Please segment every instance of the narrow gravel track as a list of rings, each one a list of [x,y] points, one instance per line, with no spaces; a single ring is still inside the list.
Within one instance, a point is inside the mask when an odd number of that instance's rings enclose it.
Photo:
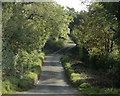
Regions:
[[[63,53],[74,46],[74,44],[69,44],[65,46],[66,47],[58,51],[53,53],[54,54],[50,54],[46,56],[45,57],[44,63],[42,69],[42,75],[41,73],[40,79],[36,85],[35,88],[32,89],[28,91],[22,92],[17,92],[13,94],[9,95],[4,95],[7,96],[84,96],[80,94],[77,90],[73,88],[68,84],[64,74],[64,70],[60,61],[60,59]]]

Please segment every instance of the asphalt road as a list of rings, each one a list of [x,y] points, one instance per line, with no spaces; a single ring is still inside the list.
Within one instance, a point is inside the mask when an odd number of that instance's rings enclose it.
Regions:
[[[84,96],[82,95],[75,89],[70,86],[67,82],[64,72],[64,70],[60,61],[60,59],[63,53],[74,46],[76,45],[74,44],[67,44],[65,47],[58,51],[53,53],[53,54],[46,55],[45,58],[44,63],[42,69],[42,73],[40,77],[40,79],[36,85],[35,88],[32,89],[28,91],[22,92],[17,92],[13,94],[5,95],[6,96]]]

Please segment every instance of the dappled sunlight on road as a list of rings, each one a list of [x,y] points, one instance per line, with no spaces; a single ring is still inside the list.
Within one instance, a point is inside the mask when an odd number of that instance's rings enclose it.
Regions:
[[[76,45],[72,44],[68,45],[70,44],[66,45],[66,47],[61,50],[52,54],[50,54],[46,56],[45,57],[44,63],[42,69],[42,73],[40,77],[40,79],[37,83],[35,88],[28,91],[22,92],[23,93],[19,92],[15,93],[18,94],[79,94],[79,96],[82,96],[77,90],[73,88],[68,84],[66,79],[65,77],[64,70],[61,63],[60,64],[60,59],[62,55],[60,54],[59,55],[59,51],[61,53],[61,51],[64,51],[65,53],[65,50],[69,50],[67,49]],[[66,95],[66,96],[70,96],[70,95]],[[76,96],[74,95],[72,95],[72,96]]]

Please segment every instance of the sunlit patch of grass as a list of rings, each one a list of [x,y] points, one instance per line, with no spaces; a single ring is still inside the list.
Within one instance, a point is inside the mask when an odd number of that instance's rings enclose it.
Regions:
[[[78,87],[83,88],[88,88],[92,86],[88,83],[83,83]]]
[[[78,84],[76,82],[80,80],[80,77],[78,73],[71,73],[70,79],[72,82],[72,83],[76,84],[74,83]]]
[[[100,89],[96,87],[89,87],[87,88],[79,88],[80,91],[85,94],[99,94]]]

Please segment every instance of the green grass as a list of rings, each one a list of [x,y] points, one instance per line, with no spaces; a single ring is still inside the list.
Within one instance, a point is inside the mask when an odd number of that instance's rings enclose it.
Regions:
[[[27,90],[33,88],[36,83],[37,83],[38,79],[38,77],[39,77],[42,70],[41,71],[42,63],[44,62],[42,62],[44,58],[45,54],[41,52],[40,54],[35,51],[29,55],[31,55],[31,61],[32,65],[31,63],[32,67],[28,70],[30,71],[26,71],[26,73],[19,77],[18,75],[18,77],[13,75],[14,76],[5,76],[2,81],[2,94],[7,94],[12,93],[16,91],[22,91]],[[28,54],[27,56],[24,57],[27,58]],[[27,61],[26,64],[28,64]],[[20,60],[22,61],[24,60]],[[24,62],[20,62],[22,63]]]
[[[4,78],[4,80],[2,82],[2,94],[7,94],[12,93],[16,91],[22,91],[27,90],[33,88],[35,84],[38,80],[38,75],[36,73],[30,72],[29,73],[25,75],[21,78],[13,77],[14,76],[10,77],[11,76]]]
[[[61,59],[61,61],[64,67],[66,75],[68,78],[68,79],[73,86],[77,89],[84,94],[87,94],[89,96],[94,96],[92,95],[96,96],[100,94],[103,96],[108,96],[106,95],[111,96],[116,96],[113,94],[117,94],[115,95],[118,96],[119,93],[120,95],[120,89],[118,88],[104,88],[97,86],[95,86],[91,84],[88,82],[87,83],[87,79],[91,78],[90,77],[87,73],[82,72],[81,74],[75,72],[75,71],[72,67],[72,63],[74,62],[71,62],[71,57],[70,59],[69,55],[64,55]],[[93,82],[95,82],[94,80]]]

